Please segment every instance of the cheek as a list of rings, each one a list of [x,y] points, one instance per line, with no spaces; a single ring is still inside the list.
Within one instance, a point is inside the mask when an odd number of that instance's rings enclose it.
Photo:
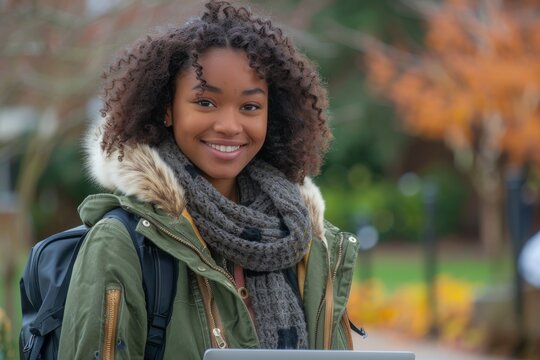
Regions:
[[[175,140],[180,149],[184,152],[193,146],[193,139],[195,138],[197,131],[193,126],[189,126],[183,121],[177,121],[174,125],[174,134]]]
[[[265,140],[268,128],[268,121],[266,118],[258,124],[257,133],[258,134],[257,139],[260,140],[264,141]]]
[[[188,112],[179,112],[175,117],[174,121],[174,125],[175,131],[179,136],[184,137],[192,136],[195,134],[199,133],[203,130],[204,126],[204,121],[203,121],[192,114]]]
[[[262,124],[261,126],[258,133],[259,133],[259,138],[263,140],[266,138],[267,130],[267,125],[266,122],[263,126]]]

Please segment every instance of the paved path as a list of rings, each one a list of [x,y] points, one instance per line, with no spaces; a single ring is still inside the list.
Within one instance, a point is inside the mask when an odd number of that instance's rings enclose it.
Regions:
[[[513,360],[511,359],[491,356],[461,351],[444,346],[433,342],[418,340],[413,340],[395,335],[395,334],[384,332],[370,331],[368,339],[362,339],[360,336],[353,334],[353,339],[356,350],[389,351],[396,351],[401,350],[414,352],[416,355],[416,360]]]

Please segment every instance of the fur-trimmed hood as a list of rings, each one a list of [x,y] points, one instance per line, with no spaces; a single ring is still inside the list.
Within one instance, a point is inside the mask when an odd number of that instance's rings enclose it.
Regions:
[[[84,144],[87,156],[87,166],[89,174],[97,184],[110,191],[118,191],[126,195],[131,196],[143,202],[148,202],[174,217],[179,217],[184,209],[186,204],[185,193],[183,187],[177,180],[171,168],[165,163],[156,150],[147,145],[140,144],[132,146],[125,145],[123,158],[120,162],[116,154],[107,157],[100,145],[103,133],[102,128],[104,120],[92,127],[85,138]],[[319,189],[310,178],[306,177],[303,184],[298,186],[310,215],[314,235],[324,240],[324,201]]]

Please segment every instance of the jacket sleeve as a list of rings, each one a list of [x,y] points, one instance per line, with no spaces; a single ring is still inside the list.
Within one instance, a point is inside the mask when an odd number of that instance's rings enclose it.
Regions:
[[[146,311],[141,269],[137,253],[127,230],[117,219],[102,219],[89,232],[81,248],[75,263],[66,301],[59,347],[59,359],[143,359],[146,338]]]

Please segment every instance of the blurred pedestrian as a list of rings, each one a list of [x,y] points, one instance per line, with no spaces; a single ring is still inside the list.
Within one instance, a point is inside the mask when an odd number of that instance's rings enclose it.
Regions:
[[[535,287],[540,288],[540,232],[537,232],[532,238],[527,241],[522,250],[519,257],[518,264],[521,274],[526,281],[531,285]]]

